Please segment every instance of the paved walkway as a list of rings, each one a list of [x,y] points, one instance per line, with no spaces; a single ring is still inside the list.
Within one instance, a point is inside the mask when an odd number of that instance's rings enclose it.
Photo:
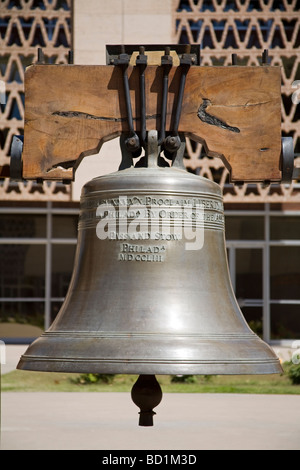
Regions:
[[[1,358],[0,356],[1,370],[1,375],[9,372],[15,370],[20,358],[22,354],[24,354],[28,347],[28,345],[6,345],[0,342],[0,350]]]
[[[168,450],[221,450],[257,449],[268,450],[300,450],[300,396],[272,395],[206,394],[164,394],[162,402],[156,409],[157,414],[154,418],[154,427],[146,428],[138,426],[138,410],[127,393],[108,393],[86,392],[19,393],[5,392],[2,396],[2,450]]]
[[[129,393],[110,393],[82,392],[20,393],[6,392],[1,394],[1,450],[73,450],[77,449],[96,450],[212,450],[227,449],[300,450],[300,396],[272,395],[206,394],[164,394],[162,402],[156,409],[157,414],[154,418],[154,426],[150,428],[138,427],[138,408],[133,404]],[[1,373],[6,373],[15,368],[21,354],[26,350],[28,346],[6,346],[6,364],[2,366]]]

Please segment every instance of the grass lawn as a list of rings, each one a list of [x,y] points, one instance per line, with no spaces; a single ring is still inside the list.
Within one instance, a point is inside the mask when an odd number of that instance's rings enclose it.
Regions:
[[[300,394],[300,385],[292,385],[287,372],[289,367],[288,363],[283,365],[284,370],[284,374],[236,376],[191,376],[191,383],[171,382],[172,376],[167,375],[161,376],[156,376],[162,388],[163,393],[244,393],[267,394]],[[132,387],[138,376],[130,375],[115,375],[106,383],[102,381],[95,383],[88,383],[82,379],[80,374],[51,373],[45,372],[35,372],[16,370],[1,376],[1,391],[26,392],[42,391],[71,392],[130,392]]]

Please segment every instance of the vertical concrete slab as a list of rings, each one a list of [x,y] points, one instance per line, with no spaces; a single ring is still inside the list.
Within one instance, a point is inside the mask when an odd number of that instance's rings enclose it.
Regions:
[[[105,44],[163,44],[172,43],[172,0],[115,0],[74,0],[74,64],[104,65],[106,60]],[[72,185],[72,199],[77,202],[80,198],[82,186],[88,181],[97,176],[110,173],[117,170],[121,157],[118,138],[104,144],[97,155],[84,158],[75,174],[75,181]]]

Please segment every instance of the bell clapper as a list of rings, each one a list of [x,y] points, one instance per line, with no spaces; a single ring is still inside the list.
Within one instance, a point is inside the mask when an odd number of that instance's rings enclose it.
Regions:
[[[131,392],[131,397],[134,403],[140,408],[139,416],[139,426],[153,426],[153,417],[156,413],[152,410],[161,402],[162,396],[162,391],[160,386],[155,376],[156,375],[140,375],[139,377],[133,386]]]

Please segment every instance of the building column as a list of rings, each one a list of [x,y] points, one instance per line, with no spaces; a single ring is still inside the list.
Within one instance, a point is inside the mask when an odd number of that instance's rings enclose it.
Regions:
[[[139,45],[156,44],[172,44],[172,22],[173,0],[87,0],[74,0],[73,21],[73,33],[74,63],[84,65],[106,65],[106,44],[135,44]],[[87,157],[83,159],[75,174],[75,181],[72,185],[72,198],[75,202],[79,200],[82,186],[88,181],[97,176],[110,173],[117,170],[121,159],[121,155],[118,137],[104,144],[97,155]]]

